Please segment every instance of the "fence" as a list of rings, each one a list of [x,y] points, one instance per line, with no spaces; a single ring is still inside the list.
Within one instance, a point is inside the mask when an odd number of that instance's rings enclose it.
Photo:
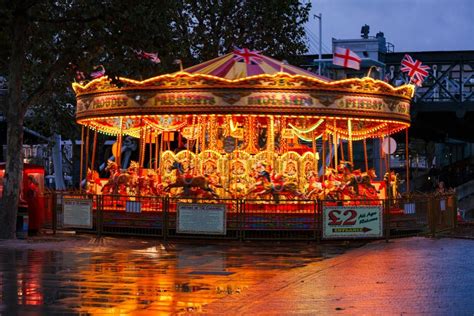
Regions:
[[[192,199],[151,196],[128,197],[109,195],[91,195],[57,192],[45,194],[46,217],[44,227],[54,230],[72,229],[79,232],[93,233],[99,235],[108,234],[150,236],[164,239],[171,238],[203,238],[245,240],[312,240],[319,241],[323,236],[323,207],[358,207],[379,206],[382,210],[383,235],[379,237],[387,238],[422,234],[434,236],[439,232],[455,228],[457,215],[456,195],[435,196],[431,195],[422,195],[390,200],[345,200],[341,201],[315,200],[283,200],[278,203],[272,200],[230,199]],[[221,234],[207,235],[191,232],[181,233],[178,228],[178,206],[185,204],[210,205],[219,205],[225,208],[225,232]],[[86,201],[84,205],[90,207],[90,224],[75,226],[68,211],[68,202],[77,201]],[[81,219],[87,222],[87,216]]]

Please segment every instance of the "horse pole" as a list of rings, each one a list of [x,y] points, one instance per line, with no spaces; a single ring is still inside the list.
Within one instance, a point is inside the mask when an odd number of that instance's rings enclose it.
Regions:
[[[82,124],[81,129],[81,142],[80,153],[81,151],[80,158],[80,168],[79,185],[79,190],[82,191],[82,187],[81,185],[82,181],[83,169],[83,158],[84,152],[83,154],[84,146],[84,127]]]
[[[364,137],[363,142],[364,155],[365,167],[365,171],[368,172],[368,165],[367,148],[366,140]]]
[[[410,168],[409,149],[409,143],[408,126],[405,130],[405,146],[406,164],[406,191],[408,195],[410,192],[410,183],[409,176]]]

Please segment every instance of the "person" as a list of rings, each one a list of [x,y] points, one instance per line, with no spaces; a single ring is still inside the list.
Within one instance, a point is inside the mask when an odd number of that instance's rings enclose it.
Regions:
[[[28,231],[29,235],[37,235],[39,230],[40,219],[41,213],[40,215],[39,199],[38,201],[39,195],[38,183],[33,176],[34,175],[29,175],[27,184],[25,196],[28,207],[29,226]]]
[[[438,194],[442,194],[441,195],[446,193],[446,189],[445,184],[443,181],[440,181],[438,184],[438,185],[435,192]]]
[[[256,168],[257,171],[259,176],[264,178],[268,181],[266,182],[271,182],[271,177],[269,171],[267,171],[267,169],[266,164],[262,162],[258,162]]]

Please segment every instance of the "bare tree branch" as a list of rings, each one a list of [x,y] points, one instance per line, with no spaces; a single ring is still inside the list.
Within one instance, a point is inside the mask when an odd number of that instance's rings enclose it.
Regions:
[[[100,20],[105,20],[106,16],[103,12],[98,15],[86,18],[72,18],[72,17],[57,19],[51,19],[35,18],[31,18],[31,20],[35,22],[39,22],[53,24],[75,23],[83,23],[94,22]]]

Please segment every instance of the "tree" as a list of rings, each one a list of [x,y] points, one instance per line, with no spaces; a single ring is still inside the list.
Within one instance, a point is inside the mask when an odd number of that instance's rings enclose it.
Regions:
[[[308,19],[310,5],[293,0],[263,0],[259,1],[243,0],[205,0],[201,1],[181,0],[163,0],[158,2],[151,0],[134,1],[130,0],[78,0],[38,1],[30,0],[16,1],[0,0],[0,74],[8,78],[8,95],[2,110],[7,120],[7,154],[3,196],[0,212],[0,238],[14,238],[22,167],[23,126],[25,122],[25,115],[29,109],[35,123],[42,122],[46,133],[74,131],[73,108],[68,104],[75,104],[70,86],[74,73],[67,69],[70,62],[85,72],[90,71],[94,65],[105,65],[108,76],[112,79],[118,75],[141,78],[177,70],[172,61],[179,57],[187,64],[193,64],[229,51],[233,45],[263,50],[266,54],[280,56],[306,52],[304,24]],[[162,64],[154,65],[135,58],[134,49],[159,52]]]
[[[192,62],[201,62],[231,51],[234,46],[243,47],[262,51],[266,55],[278,57],[300,54],[307,52],[306,37],[304,25],[307,21],[311,7],[310,1],[304,4],[297,0],[219,0],[185,1],[181,0],[174,3],[178,18],[171,24],[175,32],[182,40],[186,49],[183,53],[183,59]]]

